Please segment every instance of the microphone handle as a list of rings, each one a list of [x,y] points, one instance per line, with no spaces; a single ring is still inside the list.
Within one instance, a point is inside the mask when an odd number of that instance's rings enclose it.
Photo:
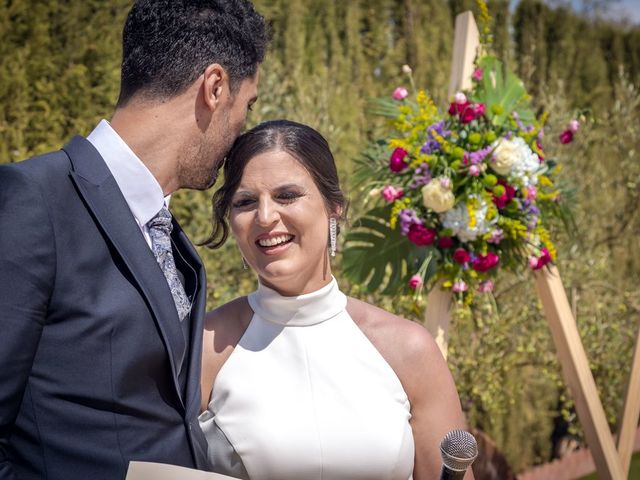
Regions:
[[[450,469],[444,464],[441,471],[440,480],[463,480],[466,470],[462,471],[454,470]]]

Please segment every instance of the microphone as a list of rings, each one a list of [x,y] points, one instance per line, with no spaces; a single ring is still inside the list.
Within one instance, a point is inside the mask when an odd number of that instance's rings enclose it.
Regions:
[[[443,464],[440,477],[440,480],[462,480],[468,467],[472,464],[478,454],[477,444],[475,438],[468,431],[456,429],[447,433],[441,442],[440,448]]]

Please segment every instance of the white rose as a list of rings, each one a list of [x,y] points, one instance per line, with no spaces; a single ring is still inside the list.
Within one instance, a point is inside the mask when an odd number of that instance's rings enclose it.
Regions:
[[[490,164],[492,169],[497,173],[501,175],[508,175],[511,171],[513,165],[517,160],[520,153],[519,145],[514,141],[507,139],[502,139],[494,143],[495,147],[493,154],[493,159]]]
[[[423,199],[423,203],[426,208],[429,208],[438,213],[443,213],[453,208],[455,201],[455,197],[450,188],[446,188],[442,186],[442,179],[437,178],[432,180],[422,188]]]

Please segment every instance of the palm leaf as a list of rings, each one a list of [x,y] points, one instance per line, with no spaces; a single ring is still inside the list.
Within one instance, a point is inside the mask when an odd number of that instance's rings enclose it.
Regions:
[[[473,101],[485,103],[488,115],[494,125],[502,125],[512,112],[517,112],[522,122],[526,124],[532,123],[535,117],[530,107],[528,97],[523,82],[514,74],[505,68],[499,60],[494,57],[488,56],[481,59],[479,66],[484,72],[482,80]]]
[[[401,235],[398,229],[391,229],[388,220],[391,209],[390,205],[372,209],[364,214],[354,225],[350,232],[346,235],[342,266],[345,274],[350,281],[364,286],[367,292],[380,291],[384,294],[392,295],[397,293],[406,286],[408,280],[419,261],[425,254],[426,248],[418,248]]]

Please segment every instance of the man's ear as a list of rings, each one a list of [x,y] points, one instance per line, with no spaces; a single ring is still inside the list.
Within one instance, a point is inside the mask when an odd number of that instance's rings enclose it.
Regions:
[[[227,73],[221,65],[215,63],[208,66],[203,73],[203,90],[204,102],[212,112],[215,110],[228,93],[229,82]]]

